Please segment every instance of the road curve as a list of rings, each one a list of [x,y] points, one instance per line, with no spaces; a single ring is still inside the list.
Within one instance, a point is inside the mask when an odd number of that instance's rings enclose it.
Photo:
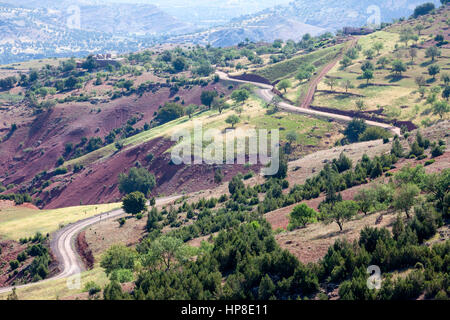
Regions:
[[[14,288],[22,288],[32,286],[36,284],[58,279],[68,278],[78,274],[84,269],[83,263],[75,248],[75,239],[79,232],[88,227],[102,221],[116,218],[124,214],[122,208],[104,213],[70,224],[56,232],[52,235],[50,243],[51,250],[58,262],[60,272],[52,277],[41,281],[17,286],[5,287],[0,288],[0,294],[8,292]],[[182,196],[172,196],[170,197],[160,198],[156,200],[156,205],[163,205],[171,202],[181,197]]]
[[[330,118],[338,121],[345,122],[349,122],[353,120],[352,117],[330,113],[304,108],[299,107],[289,104],[285,102],[278,103],[279,108],[287,112],[311,115],[312,116]],[[244,83],[251,84],[258,87],[256,94],[269,104],[271,102],[275,95],[272,91],[274,87],[270,85],[254,82],[230,78],[225,72],[219,71],[215,71],[221,80],[229,81],[239,83]],[[389,124],[374,121],[366,120],[367,125],[379,127],[390,131],[394,134],[401,135],[401,129]]]

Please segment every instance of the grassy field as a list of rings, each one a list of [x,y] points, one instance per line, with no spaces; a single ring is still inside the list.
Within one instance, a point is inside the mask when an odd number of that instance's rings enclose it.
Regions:
[[[431,62],[431,58],[426,57],[425,48],[418,48],[416,57],[412,59],[408,55],[412,41],[407,48],[404,43],[399,43],[400,35],[394,32],[381,31],[373,34],[361,37],[358,42],[362,48],[358,58],[353,60],[353,64],[344,69],[338,63],[327,76],[337,79],[337,85],[333,87],[334,93],[326,92],[319,92],[324,90],[328,91],[332,88],[324,82],[325,80],[320,83],[313,104],[345,110],[358,110],[357,101],[362,100],[364,104],[364,110],[375,110],[379,108],[384,108],[384,114],[387,118],[412,121],[417,125],[427,125],[433,123],[439,119],[439,115],[433,115],[432,108],[433,103],[426,100],[436,91],[436,100],[440,99],[443,86],[441,75],[447,73],[449,49],[441,48],[442,56]],[[376,42],[382,43],[383,47],[375,57],[369,61],[375,66],[374,77],[367,86],[366,79],[359,79],[362,73],[361,66],[367,60],[364,54],[365,51],[371,49]],[[385,68],[381,68],[376,64],[383,56],[393,61],[398,58],[406,64],[407,70],[403,72],[402,77],[393,78],[390,64]],[[427,80],[425,96],[422,97],[415,79],[421,75]],[[442,70],[435,80],[428,73],[428,67],[433,64],[439,65]],[[349,93],[358,95],[347,95],[343,83],[349,79],[355,87],[348,90]],[[427,35],[422,35],[419,42],[429,39]]]
[[[33,236],[37,232],[41,232],[42,234],[51,233],[57,230],[64,225],[78,221],[101,213],[110,211],[119,208],[121,204],[115,203],[107,204],[71,207],[51,210],[38,210],[19,207],[4,208],[0,210],[0,239],[3,238],[17,240],[21,238]]]
[[[307,54],[295,57],[291,59],[277,63],[261,69],[255,72],[257,74],[264,77],[272,82],[281,79],[294,77],[299,70],[302,65],[312,64],[317,68],[328,63],[338,56],[344,46],[345,45],[341,44],[340,45],[318,50],[312,53]]]
[[[23,100],[23,96],[14,94],[7,93],[3,93],[1,94],[0,95],[0,102],[15,103],[19,102]]]
[[[216,129],[220,130],[225,138],[225,130],[232,127],[226,121],[227,117],[234,114],[239,116],[241,122],[235,126],[241,129],[259,129],[258,123],[254,121],[255,118],[271,120],[271,116],[266,115],[267,110],[263,101],[255,95],[253,93],[246,102],[238,105],[234,104],[232,100],[227,101],[231,108],[224,110],[221,114],[216,110],[210,110],[197,113],[190,119],[186,116],[180,118],[123,140],[124,149],[138,145],[159,137],[163,137],[170,138],[176,131],[185,130],[191,132],[191,138],[193,138],[193,128],[196,123],[201,123],[204,131],[211,129]],[[85,165],[110,156],[114,154],[117,150],[113,143],[79,158],[65,162],[65,166],[70,168],[77,163]],[[300,115],[289,115],[289,117],[285,117],[269,128],[263,127],[267,129],[275,129],[280,127],[290,127],[284,123],[292,120],[305,121],[304,126],[300,129],[307,130],[315,126],[317,121],[325,124],[328,122],[321,120],[315,120],[307,125],[307,117]],[[299,143],[312,144],[310,140],[306,139],[305,142],[299,140]],[[283,140],[286,134],[281,133],[281,137]],[[165,151],[169,153],[172,149]]]
[[[68,279],[49,280],[42,283],[38,283],[28,287],[23,288],[19,288],[16,292],[20,300],[55,300],[76,295],[83,292],[84,287],[87,282],[92,281],[99,285],[103,288],[109,281],[105,273],[102,268],[97,265],[91,270],[87,271],[81,273],[80,289],[69,289],[68,283]],[[0,300],[6,300],[8,293],[4,294],[0,294]]]

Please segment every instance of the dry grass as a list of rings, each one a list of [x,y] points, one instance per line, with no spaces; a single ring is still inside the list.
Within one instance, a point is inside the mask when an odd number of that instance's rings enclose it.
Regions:
[[[17,289],[17,295],[20,300],[57,300],[66,297],[75,295],[83,292],[84,287],[87,282],[92,281],[103,287],[108,283],[108,278],[102,268],[97,265],[92,270],[86,271],[81,273],[80,288],[74,289],[69,288],[67,279],[50,280],[43,282],[34,284],[31,286]],[[6,300],[8,293],[0,294],[0,300]],[[74,284],[75,282],[71,281],[70,283]],[[73,280],[73,278],[68,280]]]
[[[326,253],[329,247],[338,239],[345,239],[352,241],[358,238],[361,230],[366,226],[375,227],[390,227],[396,218],[396,214],[385,214],[381,223],[376,226],[376,221],[380,214],[373,214],[366,216],[360,216],[355,220],[346,223],[342,232],[339,231],[339,227],[335,224],[326,225],[319,223],[313,224],[303,229],[296,230],[291,232],[284,232],[277,234],[275,238],[281,247],[288,250],[298,258],[302,263],[316,262],[322,258]]]
[[[51,233],[66,225],[101,213],[111,211],[120,207],[119,203],[104,204],[72,207],[50,210],[39,210],[20,207],[12,207],[0,209],[0,237],[8,239],[17,240],[21,238],[33,236],[37,232],[41,232],[42,234]]]

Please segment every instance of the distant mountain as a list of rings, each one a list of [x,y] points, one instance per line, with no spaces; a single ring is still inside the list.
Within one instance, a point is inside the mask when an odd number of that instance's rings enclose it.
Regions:
[[[184,0],[129,0],[136,3],[130,3],[123,0],[0,0],[0,64],[39,58],[52,57],[80,56],[88,54],[114,51],[120,53],[139,50],[150,46],[155,43],[181,43],[210,44],[223,47],[234,45],[245,40],[270,42],[276,39],[286,39],[298,40],[305,34],[317,35],[329,31],[333,32],[346,26],[361,26],[378,22],[390,22],[395,18],[410,16],[417,4],[432,1],[439,6],[439,0],[380,0],[376,2],[372,0],[296,0],[284,5],[287,0],[263,0],[256,5],[254,0],[244,2],[235,0],[194,0],[187,5]],[[228,22],[222,22],[241,13],[252,12],[252,4],[256,8],[267,8],[258,12],[237,17]],[[180,17],[184,17],[185,22],[160,9],[151,3],[162,5]],[[70,22],[79,9],[79,27]],[[269,2],[280,5],[268,8]]]
[[[150,4],[112,4],[89,0],[69,1],[63,0],[59,1],[9,0],[0,0],[0,64],[50,57],[85,56],[90,53],[115,52],[120,53],[134,51],[150,46],[165,36],[192,32],[196,30],[189,24],[181,22]],[[79,26],[74,18],[79,8]],[[71,5],[78,5],[77,9]]]
[[[159,34],[177,34],[189,32],[196,30],[191,24],[185,23],[164,12],[157,7],[151,4],[117,3],[95,0],[78,0],[74,1],[62,0],[45,0],[41,1],[29,0],[0,0],[0,4],[5,3],[21,8],[25,8],[35,10],[39,14],[42,21],[46,24],[55,24],[61,27],[67,27],[67,22],[74,14],[74,5],[78,6],[80,15],[80,29],[86,31],[93,31],[119,34]]]
[[[334,32],[347,26],[362,26],[384,22],[389,22],[397,18],[410,16],[417,5],[431,1],[429,0],[380,0],[375,2],[371,0],[296,0],[286,5],[282,5],[267,9],[254,14],[248,15],[233,19],[227,24],[204,31],[184,36],[173,37],[171,41],[180,42],[209,43],[216,46],[227,46],[234,45],[248,38],[253,41],[272,41],[278,38],[285,40],[287,39],[298,40],[306,33],[314,35],[328,31]],[[437,7],[441,3],[437,0],[432,0]]]

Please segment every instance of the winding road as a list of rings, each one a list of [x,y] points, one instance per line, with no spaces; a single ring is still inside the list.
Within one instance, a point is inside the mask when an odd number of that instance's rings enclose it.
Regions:
[[[280,102],[278,105],[279,108],[287,112],[303,114],[319,117],[329,118],[333,119],[337,121],[345,122],[349,122],[353,120],[352,117],[330,113],[318,111],[306,108],[299,107],[289,104],[285,102]],[[244,80],[240,80],[231,78],[225,72],[219,71],[215,71],[221,80],[229,81],[239,83],[244,83],[251,84],[259,88],[256,92],[258,96],[262,98],[265,102],[270,103],[275,96],[273,92],[274,87],[270,85],[254,82]],[[366,124],[370,126],[374,126],[383,128],[390,131],[394,134],[400,135],[401,133],[400,128],[384,123],[366,120]],[[319,77],[316,79],[320,80],[322,78]]]
[[[84,269],[83,263],[75,248],[75,238],[83,229],[105,220],[113,219],[125,214],[122,208],[104,213],[70,224],[56,232],[51,236],[50,247],[58,262],[60,272],[52,277],[38,282],[16,286],[6,287],[0,288],[0,294],[8,292],[14,288],[21,288],[28,287],[45,282],[58,279],[69,278],[78,274]],[[164,205],[182,197],[180,196],[172,196],[170,197],[160,198],[156,200],[156,205]]]
[[[105,220],[117,218],[125,213],[121,208],[113,211],[97,215],[71,224],[53,234],[51,238],[51,250],[56,257],[59,264],[59,268],[60,272],[52,277],[38,282],[17,286],[15,288],[20,288],[32,286],[36,284],[58,279],[69,278],[78,274],[84,269],[81,259],[75,249],[74,243],[77,235],[84,229],[90,226]],[[330,113],[313,110],[306,107],[298,107],[281,101],[278,105],[280,109],[289,112],[333,119],[337,121],[345,122],[349,122],[354,118],[346,116]],[[257,95],[269,104],[275,96],[273,92],[274,87],[270,85],[254,82],[230,78],[226,73],[219,71],[215,71],[221,80],[229,81],[239,83],[246,83],[254,85],[258,88]],[[390,131],[395,134],[400,134],[400,128],[388,124],[366,120],[366,123],[371,126],[376,126]],[[162,205],[174,201],[182,196],[173,196],[164,198],[157,199],[157,204]],[[328,72],[322,72],[309,89],[309,93],[315,94],[315,87]],[[4,287],[0,289],[0,294],[11,291],[14,287]],[[306,100],[310,100],[308,98],[312,94],[308,94]],[[332,68],[325,68],[326,71]],[[303,102],[302,106],[306,105]]]

